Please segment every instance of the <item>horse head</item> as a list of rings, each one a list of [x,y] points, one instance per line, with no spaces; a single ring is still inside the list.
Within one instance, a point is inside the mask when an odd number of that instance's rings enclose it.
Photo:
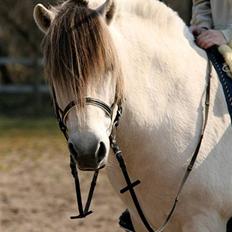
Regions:
[[[45,70],[47,78],[53,92],[53,98],[56,111],[64,129],[68,142],[70,151],[77,161],[79,168],[83,170],[95,170],[103,167],[106,163],[110,148],[109,139],[119,103],[122,101],[122,79],[120,66],[116,50],[109,31],[109,27],[115,14],[115,5],[113,0],[108,0],[103,4],[95,9],[90,8],[85,0],[69,0],[60,5],[48,9],[41,4],[37,5],[34,10],[34,17],[38,26],[45,34],[43,45],[43,49],[45,64]]]

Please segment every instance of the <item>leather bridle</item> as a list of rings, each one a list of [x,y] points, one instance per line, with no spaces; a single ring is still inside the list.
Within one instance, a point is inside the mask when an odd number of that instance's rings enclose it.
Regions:
[[[83,207],[83,203],[81,193],[81,189],[78,172],[76,159],[72,153],[71,151],[70,154],[70,164],[71,172],[75,182],[75,186],[77,203],[79,212],[79,215],[75,216],[71,216],[71,219],[84,218],[93,212],[89,210],[97,181],[99,170],[96,170],[94,173],[91,184],[85,207]],[[74,107],[77,107],[78,105],[76,101],[72,101],[66,106],[64,110],[61,109],[57,101],[57,98],[55,92],[54,87],[52,87],[53,101],[55,115],[59,124],[60,129],[64,135],[67,141],[69,140],[68,131],[66,123],[66,119],[68,115]],[[111,123],[114,120],[114,121],[111,126],[118,125],[119,118],[121,117],[122,110],[121,106],[118,105],[117,113],[114,119],[113,118],[115,103],[114,103],[110,106],[102,101],[101,100],[89,97],[85,97],[85,104],[95,106],[99,108],[104,111],[107,116],[111,119]]]
[[[54,105],[55,113],[57,120],[58,120],[60,129],[64,134],[67,140],[67,138],[68,138],[66,122],[66,119],[71,110],[78,105],[76,101],[72,101],[66,106],[64,110],[63,110],[59,107],[55,93],[54,88],[53,89],[53,93]],[[88,105],[92,105],[97,107],[103,110],[110,119],[112,120],[113,114],[113,109],[115,104],[111,104],[113,105],[111,107],[102,101],[101,100],[89,97],[86,97],[85,100],[85,104]]]
[[[156,230],[153,229],[146,217],[140,205],[139,201],[135,192],[134,188],[141,183],[139,180],[132,182],[128,173],[125,161],[124,161],[122,152],[119,147],[116,140],[116,131],[119,124],[120,119],[122,115],[122,108],[121,104],[116,105],[118,106],[116,117],[113,119],[113,107],[115,106],[115,102],[111,107],[105,103],[100,100],[94,98],[86,97],[85,101],[87,105],[92,105],[98,107],[104,111],[111,119],[112,125],[112,129],[111,133],[109,137],[111,147],[119,164],[127,186],[121,189],[120,193],[123,194],[126,192],[129,192],[134,204],[136,210],[141,220],[147,231],[152,232],[162,232],[166,227],[170,221],[176,208],[180,195],[187,180],[192,170],[199,153],[204,135],[208,119],[210,98],[210,82],[212,70],[212,67],[209,61],[208,66],[208,81],[206,89],[205,106],[204,114],[201,132],[198,142],[189,164],[186,170],[179,187],[173,204],[163,224]],[[77,168],[77,163],[75,158],[71,152],[70,155],[70,162],[71,172],[75,181],[75,185],[77,202],[78,206],[79,214],[78,216],[72,216],[71,219],[84,218],[93,212],[89,210],[90,206],[96,184],[99,171],[100,170],[96,170],[93,176],[87,200],[85,207],[83,208],[80,185]],[[63,133],[66,139],[68,139],[67,127],[65,121],[68,114],[78,104],[74,101],[72,101],[65,107],[64,111],[60,108],[57,102],[55,92],[53,87],[53,92],[54,106],[57,120],[58,120],[60,129]],[[130,232],[129,230],[126,231]]]

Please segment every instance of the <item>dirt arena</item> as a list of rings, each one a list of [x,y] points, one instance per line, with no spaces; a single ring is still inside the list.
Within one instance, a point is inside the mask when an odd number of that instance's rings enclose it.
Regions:
[[[3,232],[100,232],[122,232],[118,225],[118,218],[124,208],[118,198],[113,191],[103,170],[100,176],[92,206],[90,207],[96,212],[84,220],[70,220],[69,217],[76,214],[76,208],[75,195],[73,183],[69,169],[69,159],[67,149],[63,137],[54,129],[45,128],[33,130],[29,129],[9,130],[5,133],[5,129],[0,127],[0,226],[0,231]],[[83,188],[87,191],[87,186],[91,180],[91,176],[85,173],[81,178],[84,184]]]

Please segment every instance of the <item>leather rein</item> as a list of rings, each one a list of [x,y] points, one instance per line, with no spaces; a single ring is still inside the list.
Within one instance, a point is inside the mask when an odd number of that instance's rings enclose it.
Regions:
[[[116,140],[116,131],[119,124],[120,119],[122,115],[122,106],[118,105],[117,113],[115,119],[113,119],[113,108],[114,104],[110,107],[105,103],[97,99],[88,97],[85,100],[87,105],[92,105],[98,107],[104,111],[113,123],[111,134],[109,137],[111,147],[119,164],[127,186],[120,190],[121,195],[128,191],[132,199],[135,207],[140,218],[143,224],[149,232],[160,232],[164,231],[170,220],[176,208],[180,195],[187,180],[192,170],[196,160],[199,153],[208,119],[210,98],[210,83],[212,68],[210,61],[208,64],[208,80],[205,95],[205,105],[201,133],[196,147],[189,164],[182,179],[171,209],[163,224],[156,230],[153,229],[146,217],[141,207],[134,188],[141,183],[139,180],[132,182],[127,170],[126,164],[123,158],[123,155]],[[81,188],[77,168],[77,163],[74,156],[70,152],[70,166],[72,175],[75,183],[76,197],[78,208],[79,214],[76,216],[72,216],[71,219],[84,218],[93,212],[89,210],[93,196],[93,195],[97,181],[99,170],[95,170],[92,180],[86,203],[83,208],[83,202],[81,194]],[[54,106],[56,117],[58,121],[60,129],[68,142],[68,137],[67,128],[65,120],[72,108],[77,106],[75,101],[70,102],[63,110],[59,107],[55,93],[54,88],[52,90],[53,92]]]

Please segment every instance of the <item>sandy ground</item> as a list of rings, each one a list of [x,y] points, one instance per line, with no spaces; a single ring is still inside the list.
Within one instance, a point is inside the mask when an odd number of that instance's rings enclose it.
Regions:
[[[76,214],[76,206],[73,182],[69,171],[68,154],[64,139],[56,133],[27,133],[19,131],[0,136],[0,232],[84,232],[118,232],[123,231],[118,226],[118,218],[124,208],[120,201],[112,189],[104,172],[101,173],[97,187],[93,203],[91,208],[96,212],[84,220],[70,220],[69,217]],[[85,173],[81,178],[84,184],[83,188],[85,191],[91,180],[91,176]]]

